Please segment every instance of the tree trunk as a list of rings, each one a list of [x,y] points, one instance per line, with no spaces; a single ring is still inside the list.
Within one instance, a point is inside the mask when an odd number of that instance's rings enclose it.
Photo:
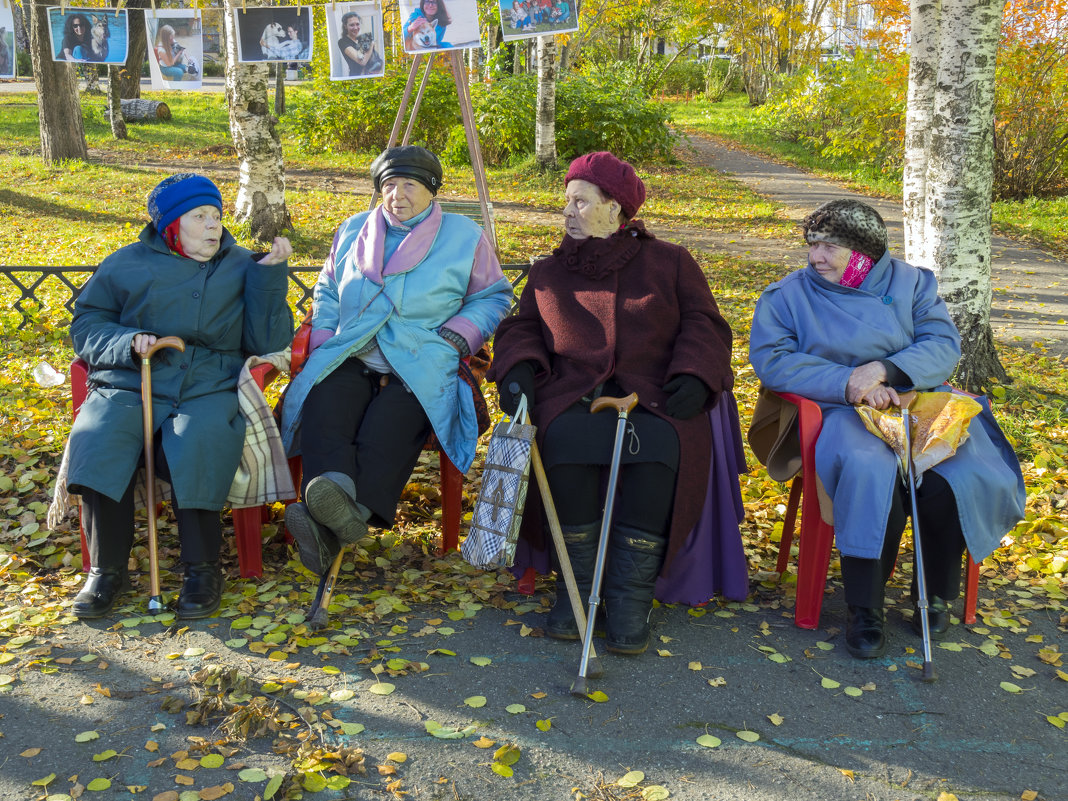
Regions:
[[[77,79],[72,64],[52,61],[48,16],[44,5],[30,3],[30,51],[38,99],[41,154],[45,165],[68,159],[86,160],[87,152],[82,115],[78,95]]]
[[[537,53],[538,69],[535,141],[535,155],[537,164],[544,171],[555,170],[557,166],[557,155],[555,143],[556,55],[556,45],[554,35],[537,37]]]
[[[172,116],[168,105],[161,101],[142,99],[122,99],[120,102],[121,116],[124,120],[137,121],[159,120],[164,121],[170,120]]]
[[[126,125],[123,117],[118,79],[119,75],[123,68],[113,65],[108,67],[108,86],[107,93],[110,122],[112,133],[116,140],[128,139]]]
[[[260,241],[269,242],[292,224],[284,201],[285,179],[283,158],[279,138],[275,128],[277,120],[269,111],[267,87],[268,71],[265,64],[238,64],[235,8],[231,0],[225,0],[224,23],[226,30],[226,94],[228,102],[231,135],[240,160],[238,193],[236,199],[234,217],[238,223],[248,223],[251,236]]]
[[[938,275],[939,290],[962,337],[962,358],[955,379],[962,388],[974,392],[984,390],[992,379],[1004,381],[1008,378],[997,356],[990,327],[991,288],[991,206],[994,164],[993,135],[994,77],[1004,0],[942,0],[937,26],[937,65],[928,113],[919,106],[926,94],[917,87],[913,137],[926,136],[926,162],[922,181],[912,176],[904,204],[910,219],[913,252],[922,256]],[[929,113],[929,132],[920,135],[914,127]],[[922,80],[927,76],[910,72],[910,79]],[[924,216],[920,227],[919,209]]]
[[[141,95],[141,79],[143,67],[147,57],[147,36],[144,12],[136,12],[132,9],[143,9],[146,5],[146,0],[128,0],[123,7],[132,10],[128,14],[129,33],[127,58],[117,78],[120,99],[139,99]],[[109,80],[116,81],[115,77],[109,74]]]
[[[286,110],[285,87],[285,76],[287,65],[278,62],[275,66],[276,72],[274,104],[275,115],[280,117],[284,115]]]
[[[939,5],[937,0],[912,0],[910,8],[911,32],[909,55],[910,65],[908,81],[903,166],[903,208],[905,259],[911,264],[925,266],[933,265],[925,232],[925,187],[928,162],[928,148],[932,125],[939,42]]]

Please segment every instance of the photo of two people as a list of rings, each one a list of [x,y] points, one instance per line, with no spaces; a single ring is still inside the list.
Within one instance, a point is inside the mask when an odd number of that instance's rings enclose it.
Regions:
[[[120,64],[125,62],[128,48],[128,19],[126,10],[117,11],[104,8],[61,8],[51,7],[47,9],[53,60],[57,61]]]
[[[239,61],[243,63],[254,62],[306,62],[311,60],[312,40],[312,11],[310,6],[292,6],[288,7],[250,8],[235,11],[235,20],[238,33]]]

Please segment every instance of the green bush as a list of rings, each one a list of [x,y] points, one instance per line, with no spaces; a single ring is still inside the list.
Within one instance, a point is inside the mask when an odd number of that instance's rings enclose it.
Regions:
[[[703,63],[692,59],[680,58],[668,66],[662,78],[659,91],[663,94],[669,96],[688,96],[703,93],[706,87],[706,69]]]

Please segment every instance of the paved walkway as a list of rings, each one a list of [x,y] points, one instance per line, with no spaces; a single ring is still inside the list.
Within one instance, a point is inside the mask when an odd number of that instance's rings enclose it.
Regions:
[[[995,336],[1000,343],[1029,346],[1035,343],[1062,357],[1068,356],[1068,263],[1050,254],[1001,236],[994,236],[992,244],[992,257],[994,296],[991,321]],[[810,211],[828,200],[845,196],[861,198],[877,208],[887,223],[892,252],[901,253],[903,249],[902,209],[900,202],[862,196],[841,186],[791,167],[771,162],[734,147],[728,147],[703,137],[694,137],[693,144],[702,161],[713,168],[738,179],[763,196],[785,205],[791,218],[800,220]],[[800,261],[804,259],[804,249],[798,244],[796,249]]]

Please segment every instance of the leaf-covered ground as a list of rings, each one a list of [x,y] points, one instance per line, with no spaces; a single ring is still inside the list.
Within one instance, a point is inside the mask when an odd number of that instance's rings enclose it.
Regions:
[[[157,801],[290,796],[327,789],[346,797],[350,783],[394,798],[406,794],[404,752],[393,752],[371,766],[354,738],[365,724],[347,718],[351,689],[338,684],[338,660],[352,661],[372,676],[359,690],[386,698],[406,677],[426,675],[435,659],[459,658],[478,670],[497,654],[454,651],[448,640],[481,614],[500,614],[525,637],[538,637],[552,579],[541,578],[534,597],[517,596],[510,575],[478,572],[453,555],[438,555],[438,479],[435,459],[425,458],[408,486],[394,531],[377,531],[349,553],[327,631],[311,632],[303,615],[315,587],[279,534],[282,507],[275,507],[264,529],[264,578],[230,581],[221,612],[210,624],[225,654],[194,643],[179,620],[145,618],[147,552],[139,540],[130,565],[141,573],[140,587],[102,626],[86,628],[70,615],[69,606],[83,579],[76,519],[47,532],[45,515],[69,422],[69,386],[41,386],[34,373],[46,364],[64,373],[71,357],[64,289],[52,280],[37,290],[44,304],[26,328],[12,307],[18,293],[6,283],[0,287],[0,324],[7,350],[0,371],[0,507],[0,694],[15,692],[40,677],[79,670],[98,678],[73,703],[90,709],[110,698],[106,648],[137,649],[180,670],[145,677],[162,710],[202,733],[166,753],[155,739],[93,751],[101,770],[71,777],[62,764],[43,769],[28,796],[72,798],[87,792],[148,787],[151,782],[127,781],[113,768],[133,748],[150,771],[169,771],[175,789],[153,793]],[[979,623],[950,646],[1014,662],[1000,689],[1013,695],[1040,669],[1052,682],[1066,681],[1059,642],[1030,636],[1033,615],[1041,615],[1063,634],[1068,624],[1064,606],[1068,553],[1068,367],[1063,360],[1028,348],[1005,348],[1001,356],[1014,381],[992,393],[997,413],[1019,454],[1028,486],[1027,516],[983,567]],[[163,127],[135,128],[134,143],[116,144],[97,134],[100,161],[47,170],[26,152],[33,140],[22,123],[0,122],[0,168],[9,179],[0,193],[0,264],[90,265],[134,237],[144,221],[144,197],[161,176],[161,169],[140,167],[140,161],[205,161],[213,141],[226,137],[213,100],[192,109],[208,118],[185,149]],[[645,169],[651,196],[644,216],[652,230],[703,228],[779,241],[794,227],[772,206],[705,169],[666,163]],[[793,576],[773,572],[788,489],[768,478],[750,455],[751,470],[740,478],[747,516],[742,531],[753,580],[749,601],[690,610],[689,619],[741,620],[790,613]],[[734,328],[738,403],[744,414],[755,404],[756,382],[746,358],[749,319],[759,291],[782,274],[784,266],[710,252],[697,253],[724,313]],[[366,207],[367,196],[329,188],[346,177],[336,163],[313,163],[287,152],[291,165],[315,168],[321,186],[289,192],[300,263],[313,264],[326,253],[333,227],[343,216]],[[419,709],[426,735],[440,741],[470,739],[498,780],[513,776],[521,749],[484,733],[453,712],[441,714]],[[540,212],[557,208],[560,177],[502,170],[489,176],[494,200]],[[668,790],[639,771],[622,770],[577,781],[575,797],[663,799]],[[560,234],[553,226],[530,220],[501,225],[503,260],[521,261],[550,247]],[[538,713],[539,689],[512,697],[508,715],[530,715],[532,731],[550,733],[553,718]],[[177,543],[169,516],[160,520],[164,587],[177,587]],[[773,664],[821,657],[819,641],[792,657],[768,641],[760,647]],[[691,658],[688,668],[713,688],[728,682],[719,671]],[[826,674],[815,685],[830,691],[843,684],[846,697],[873,691]],[[1041,709],[1041,724],[1063,730],[1068,709]],[[466,514],[478,492],[478,462],[464,486]],[[659,641],[643,659],[671,659],[677,646]],[[73,648],[87,630],[113,644]],[[472,689],[461,700],[464,708],[479,709],[488,699]],[[471,187],[470,174],[461,173],[451,186],[458,194]],[[47,754],[23,752],[19,758],[48,766]],[[224,199],[233,200],[236,184],[220,178]],[[903,557],[895,583],[907,585],[909,569]],[[707,749],[721,739],[707,732],[695,741]],[[88,745],[100,734],[88,723],[80,735]],[[740,723],[730,737],[761,736]],[[752,624],[756,638],[772,634],[764,621]],[[230,575],[236,575],[236,557],[226,554]],[[364,170],[366,158],[348,159]]]

